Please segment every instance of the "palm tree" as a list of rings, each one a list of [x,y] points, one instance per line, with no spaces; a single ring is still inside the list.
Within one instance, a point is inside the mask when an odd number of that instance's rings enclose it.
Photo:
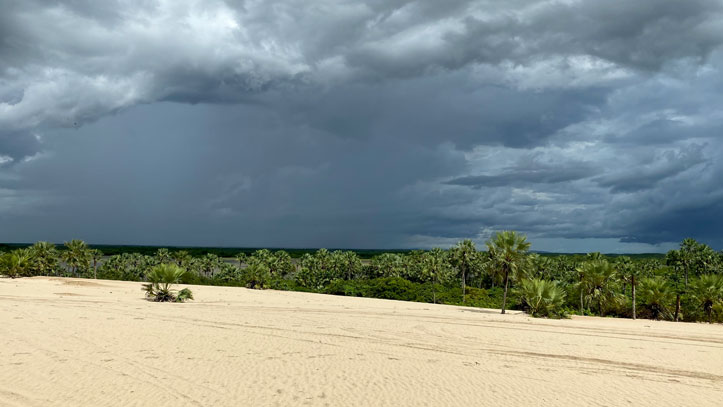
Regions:
[[[616,265],[622,280],[630,284],[631,288],[632,306],[632,319],[636,320],[636,288],[637,282],[636,280],[641,270],[641,269],[633,264],[630,258],[626,256],[622,256],[616,260]]]
[[[433,301],[436,305],[436,285],[449,281],[454,271],[447,261],[445,252],[439,248],[435,248],[424,254],[421,259],[421,280],[431,282],[432,285]]]
[[[469,238],[458,243],[451,251],[452,260],[455,265],[461,274],[463,303],[464,303],[466,298],[466,286],[467,278],[477,269],[477,251],[474,243]]]
[[[193,295],[189,289],[184,289],[176,293],[172,286],[179,283],[187,271],[173,264],[169,264],[165,263],[154,266],[148,274],[148,283],[143,285],[143,289],[146,293],[147,298],[156,302],[183,302],[188,299],[193,299]]]
[[[64,243],[66,250],[61,255],[62,258],[66,263],[71,273],[77,275],[78,271],[81,267],[85,268],[89,267],[90,261],[90,253],[87,244],[81,240],[74,239]]]
[[[650,311],[652,319],[669,318],[673,315],[670,311],[670,305],[673,301],[674,294],[666,280],[660,277],[655,277],[651,278],[645,278],[640,281],[640,302],[642,306]]]
[[[93,263],[94,279],[97,279],[98,261],[102,259],[103,255],[102,251],[98,249],[92,249],[88,252],[90,252],[90,256],[92,259]]]
[[[205,277],[212,277],[216,270],[220,269],[222,261],[218,256],[210,253],[208,253],[200,259],[200,267],[201,271]]]
[[[166,263],[170,263],[173,259],[171,255],[171,254],[167,248],[159,248],[156,252],[155,256],[158,263],[161,264]]]
[[[523,302],[527,305],[530,315],[536,317],[541,316],[564,317],[564,312],[562,309],[565,297],[565,292],[555,282],[544,280],[537,278],[525,279],[521,281],[521,285],[519,291]]]
[[[551,279],[550,273],[554,266],[552,261],[547,257],[543,257],[536,253],[532,253],[527,256],[527,264],[517,276],[520,281],[524,279]]]
[[[723,275],[711,274],[704,274],[692,282],[691,286],[694,297],[703,309],[706,314],[709,323],[712,323],[712,309],[715,304],[723,302]]]
[[[296,281],[302,286],[318,290],[327,286],[330,282],[336,278],[340,278],[341,276],[336,275],[332,265],[332,256],[328,250],[322,248],[312,255],[308,253],[304,254],[301,260],[301,266],[299,271],[295,277]]]
[[[594,260],[583,263],[580,269],[582,277],[580,287],[588,303],[593,303],[597,304],[599,315],[604,317],[604,307],[616,298],[615,288],[615,284],[617,280],[615,268],[606,260]]]
[[[687,288],[690,275],[698,275],[708,273],[717,260],[716,253],[707,245],[700,243],[693,239],[687,238],[681,242],[679,250],[671,250],[666,255],[666,263],[671,266],[681,269],[684,276],[685,287]]]
[[[54,244],[47,242],[39,241],[29,248],[29,252],[31,257],[31,267],[35,275],[48,275],[53,271],[57,276],[58,253]]]
[[[262,289],[267,288],[272,275],[269,266],[262,262],[253,262],[241,271],[242,279],[247,288],[258,289]]]
[[[599,252],[589,252],[591,253],[587,253],[586,256],[585,256],[588,261],[601,260],[605,260],[605,256]]]
[[[401,277],[406,274],[407,266],[402,256],[396,253],[384,253],[371,259],[370,265],[375,274],[375,277]]]
[[[579,291],[580,297],[579,301],[580,309],[580,315],[584,315],[584,283],[586,274],[588,271],[588,267],[584,265],[587,263],[582,263],[575,268],[577,275],[577,280],[576,284],[575,284]]]
[[[13,279],[17,277],[26,275],[30,266],[30,262],[31,258],[28,249],[18,249],[11,252],[3,254],[0,258],[0,273],[2,273]]]
[[[332,254],[332,267],[336,270],[335,274],[342,277],[347,280],[351,280],[360,275],[363,267],[363,265],[357,254],[352,251],[334,251]]]
[[[181,267],[185,268],[192,258],[188,252],[184,250],[180,250],[172,253],[172,258],[176,263],[179,267]]]
[[[273,253],[274,257],[274,271],[278,276],[283,277],[289,276],[291,274],[297,269],[291,257],[285,250],[280,250]],[[352,252],[345,252],[345,255],[348,261],[352,261],[349,256],[356,257],[356,253]],[[362,262],[359,260],[360,264]]]
[[[289,254],[283,250],[274,252],[267,249],[256,250],[249,258],[243,260],[249,265],[260,264],[267,268],[271,276],[276,277],[284,277],[291,273],[294,269],[293,263]],[[239,259],[239,263],[241,263],[241,259]]]
[[[514,278],[515,274],[527,263],[526,256],[531,244],[526,240],[526,236],[518,234],[513,231],[503,231],[497,233],[494,238],[486,243],[495,273],[502,278],[504,285],[504,290],[501,313],[505,315],[505,310],[510,278]]]

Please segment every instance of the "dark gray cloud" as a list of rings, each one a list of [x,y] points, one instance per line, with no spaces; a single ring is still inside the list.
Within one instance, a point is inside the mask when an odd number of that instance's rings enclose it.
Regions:
[[[567,182],[578,180],[590,177],[596,172],[595,168],[584,162],[578,162],[568,163],[561,165],[542,163],[535,161],[535,156],[523,158],[523,162],[516,166],[509,168],[498,174],[490,175],[474,175],[455,178],[446,182],[449,185],[453,185],[468,186],[473,188],[490,187],[518,186],[528,184],[551,184]]]
[[[606,187],[610,187],[612,192],[625,192],[629,193],[647,189],[655,188],[658,183],[675,176],[698,165],[706,162],[703,152],[703,146],[697,145],[691,145],[681,151],[664,151],[659,159],[655,159],[648,163],[644,163],[643,168],[636,168],[634,172],[627,169],[614,170],[608,175],[600,177],[595,180],[600,186]]]
[[[716,154],[723,148],[721,135],[723,8],[718,0],[659,0],[598,2],[517,0],[391,1],[169,1],[0,1],[0,241],[81,238],[97,242],[271,246],[389,247],[443,245],[468,236],[482,241],[495,229],[515,229],[529,233],[537,249],[660,250],[689,235],[723,248],[720,229],[723,164]]]

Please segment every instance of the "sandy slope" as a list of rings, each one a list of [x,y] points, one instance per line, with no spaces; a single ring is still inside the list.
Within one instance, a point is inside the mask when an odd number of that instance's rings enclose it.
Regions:
[[[531,319],[520,313],[502,316],[491,311],[457,307],[298,293],[211,287],[192,287],[198,301],[186,304],[160,304],[143,301],[139,283],[37,278],[12,280],[0,279],[0,406],[165,406],[315,405],[344,406],[500,405],[723,406],[723,326],[593,318],[577,318],[559,321]]]

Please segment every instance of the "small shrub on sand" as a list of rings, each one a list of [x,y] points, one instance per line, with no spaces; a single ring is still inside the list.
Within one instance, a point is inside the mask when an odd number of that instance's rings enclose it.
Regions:
[[[156,302],[182,302],[193,299],[192,293],[189,289],[185,288],[177,292],[172,288],[174,284],[179,284],[187,271],[173,264],[161,264],[152,268],[148,275],[148,283],[143,285],[143,289],[146,293],[146,298]]]

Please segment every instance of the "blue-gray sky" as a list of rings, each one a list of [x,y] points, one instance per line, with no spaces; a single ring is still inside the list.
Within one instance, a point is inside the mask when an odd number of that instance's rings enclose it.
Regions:
[[[0,242],[82,239],[95,243],[122,244],[388,248],[446,246],[466,237],[482,243],[496,230],[511,229],[527,233],[536,250],[625,252],[664,251],[689,236],[723,249],[723,133],[723,3],[717,0],[508,1],[300,0],[114,0],[0,1],[0,221]]]

